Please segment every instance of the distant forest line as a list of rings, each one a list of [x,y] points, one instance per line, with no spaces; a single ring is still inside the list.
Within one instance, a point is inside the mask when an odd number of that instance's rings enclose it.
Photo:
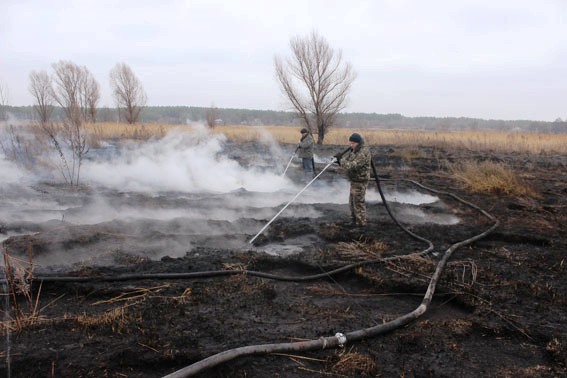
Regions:
[[[553,133],[562,133],[567,132],[567,122],[558,119],[553,122],[522,120],[490,120],[462,117],[407,117],[399,114],[353,113],[339,113],[335,127],[342,128],[420,130],[488,130]],[[213,112],[217,123],[223,125],[251,125],[255,126],[268,125],[294,125],[301,126],[301,121],[294,112],[284,111],[202,107],[183,106],[148,106],[143,109],[141,115],[141,123],[185,124],[197,122],[206,123],[207,115]],[[33,121],[35,117],[33,106],[0,106],[0,115],[9,122],[17,120],[22,121]],[[97,122],[119,122],[117,108],[97,108]],[[63,119],[63,112],[61,108],[55,107],[53,113],[53,120]]]

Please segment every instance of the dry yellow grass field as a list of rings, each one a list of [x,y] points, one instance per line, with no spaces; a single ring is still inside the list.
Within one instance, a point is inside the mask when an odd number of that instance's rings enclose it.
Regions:
[[[567,154],[567,134],[520,133],[516,132],[482,131],[432,131],[410,130],[383,130],[361,129],[331,128],[325,137],[325,144],[347,144],[349,136],[354,132],[359,132],[369,145],[396,145],[401,147],[424,146],[451,148],[462,148],[470,150],[485,151],[520,152],[534,154]],[[163,137],[167,132],[175,130],[180,131],[189,130],[192,125],[178,125],[156,124],[133,125],[114,123],[99,123],[87,126],[93,140],[117,138],[147,139],[151,137]],[[267,134],[280,143],[297,143],[300,137],[299,132],[300,128],[296,126],[252,126],[228,125],[215,127],[212,132],[225,134],[229,140],[243,141],[251,141],[261,139]]]
[[[512,152],[534,154],[567,154],[567,134],[552,134],[485,131],[431,131],[409,130],[383,130],[331,128],[325,138],[325,144],[347,145],[349,136],[354,132],[360,133],[369,145],[393,145],[398,147],[394,153],[408,162],[423,155],[423,151],[418,147],[432,147],[450,149],[462,149],[481,152]],[[448,165],[447,170],[455,180],[471,191],[480,192],[535,197],[536,193],[522,181],[513,168],[502,164],[485,161],[463,161],[457,164]],[[158,124],[134,125],[111,123],[100,123],[88,126],[92,145],[101,140],[116,138],[136,139],[143,140],[153,137],[159,138],[171,131],[183,132],[191,129],[192,125],[176,125]],[[224,134],[229,140],[243,142],[252,141],[270,138],[280,143],[298,143],[300,126],[251,126],[229,125],[214,127],[211,132]]]

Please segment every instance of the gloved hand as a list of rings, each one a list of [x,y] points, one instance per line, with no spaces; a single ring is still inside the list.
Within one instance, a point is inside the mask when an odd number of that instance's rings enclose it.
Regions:
[[[340,159],[341,159],[343,154],[342,153],[338,153],[332,156],[336,159],[336,163],[340,166]]]

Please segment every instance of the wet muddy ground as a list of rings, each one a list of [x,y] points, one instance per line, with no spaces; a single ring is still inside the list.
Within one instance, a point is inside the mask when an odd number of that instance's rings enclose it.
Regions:
[[[351,228],[347,200],[349,187],[337,166],[331,166],[253,242],[249,242],[303,186],[299,166],[295,161],[288,173],[298,185],[270,193],[240,189],[214,193],[173,191],[155,193],[87,187],[75,192],[43,182],[15,192],[4,189],[3,214],[0,218],[3,249],[24,267],[31,260],[35,266],[29,296],[4,297],[4,319],[19,319],[3,330],[0,346],[0,376],[23,377],[162,377],[220,352],[244,346],[313,340],[383,324],[419,307],[436,264],[449,246],[487,230],[494,222],[449,195],[432,193],[405,180],[410,179],[434,189],[449,192],[482,208],[501,222],[497,229],[484,238],[456,250],[444,270],[428,312],[406,326],[338,348],[239,357],[196,374],[200,377],[555,377],[567,374],[566,252],[567,248],[567,162],[563,156],[534,156],[423,149],[421,157],[406,161],[397,157],[395,145],[371,148],[385,194],[394,215],[408,230],[430,240],[436,248],[430,253],[415,256],[428,245],[412,237],[392,220],[371,181],[368,196],[368,227]],[[443,162],[487,158],[499,160],[514,168],[539,195],[538,199],[466,192],[443,170]],[[319,171],[342,146],[322,146],[317,153]],[[300,279],[357,263],[361,264],[343,272],[311,280]],[[250,157],[232,149],[233,158],[245,166],[251,164]],[[382,257],[413,255],[405,259],[377,262]],[[268,273],[275,277],[265,278],[241,271]],[[169,274],[193,272],[194,276],[173,276]]]

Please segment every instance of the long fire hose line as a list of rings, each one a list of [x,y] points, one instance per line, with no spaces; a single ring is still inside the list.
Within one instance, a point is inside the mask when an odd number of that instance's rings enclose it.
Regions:
[[[413,237],[428,244],[427,248],[419,252],[406,255],[399,255],[376,259],[363,261],[343,266],[336,269],[314,275],[296,276],[275,275],[263,272],[242,269],[238,270],[222,270],[191,272],[165,273],[147,273],[121,274],[108,276],[35,276],[31,279],[36,282],[89,282],[93,281],[102,282],[113,282],[146,279],[186,279],[210,277],[226,276],[242,274],[263,278],[282,281],[292,281],[301,282],[317,280],[348,271],[361,266],[368,265],[409,258],[424,255],[432,251],[434,247],[431,241],[420,236],[414,233],[401,224],[395,217],[390,208],[382,190],[373,162],[372,167],[380,195],[389,215],[401,229]],[[252,243],[285,209],[331,165],[336,161],[332,161],[291,200],[248,242]],[[6,279],[0,279],[0,283],[6,282]]]
[[[415,181],[404,180],[432,193],[447,195],[460,202],[478,211],[494,223],[489,229],[468,239],[453,244],[444,253],[439,261],[420,305],[412,311],[389,322],[368,328],[350,332],[346,334],[338,333],[334,336],[324,337],[314,340],[300,342],[246,346],[225,351],[204,359],[163,377],[170,378],[188,377],[202,371],[236,358],[247,355],[297,351],[304,351],[337,347],[343,347],[347,341],[351,342],[385,333],[411,322],[425,313],[432,299],[437,283],[446,264],[453,252],[458,248],[472,243],[484,237],[490,233],[499,225],[499,221],[490,214],[474,204],[464,200],[452,193],[429,188]],[[364,265],[412,257],[430,252],[433,248],[433,244],[428,240],[412,232],[399,223],[391,211],[384,196],[376,170],[372,161],[372,168],[381,198],[389,214],[396,224],[411,236],[430,244],[427,249],[413,254],[393,256],[386,258],[364,261],[344,266],[337,269],[319,274],[299,277],[275,275],[262,272],[243,270],[224,270],[182,273],[163,273],[129,274],[110,276],[87,277],[55,276],[33,277],[32,281],[47,282],[57,282],[120,281],[144,279],[179,279],[246,274],[263,278],[286,281],[306,281],[320,279]],[[331,161],[304,189],[304,190],[324,172],[335,161]],[[301,194],[302,190],[294,199]],[[4,278],[0,283],[4,283]]]
[[[433,251],[434,247],[433,243],[429,240],[422,237],[416,234],[407,228],[402,224],[399,221],[392,212],[388,202],[386,199],[380,184],[380,179],[377,173],[373,160],[371,158],[371,166],[374,176],[375,181],[377,185],[377,188],[383,204],[391,218],[403,231],[407,233],[414,238],[422,241],[428,244],[429,246],[425,253]]]
[[[427,310],[432,300],[437,284],[446,265],[453,252],[460,247],[470,244],[488,235],[499,225],[499,221],[493,216],[476,205],[462,199],[454,194],[429,188],[412,180],[404,180],[412,183],[424,189],[434,193],[446,195],[476,210],[493,222],[491,226],[483,232],[465,240],[452,244],[444,253],[439,261],[431,278],[426,292],[419,306],[413,310],[391,321],[371,327],[353,331],[345,334],[337,332],[334,336],[322,337],[317,339],[299,342],[255,345],[241,347],[227,350],[211,356],[165,376],[162,378],[175,378],[188,377],[236,358],[250,355],[317,350],[344,346],[347,342],[352,342],[386,333],[410,323],[424,314]],[[402,229],[411,235],[427,242],[432,250],[433,246],[429,240],[422,238],[401,225],[388,208],[373,162],[372,167],[380,195],[389,214]]]

